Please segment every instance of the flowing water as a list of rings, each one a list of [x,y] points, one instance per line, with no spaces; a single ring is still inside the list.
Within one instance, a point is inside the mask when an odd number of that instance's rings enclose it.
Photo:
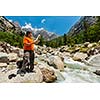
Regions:
[[[65,56],[64,61],[66,67],[64,71],[62,72],[58,72],[56,73],[58,77],[58,80],[55,82],[60,83],[99,83],[100,81],[100,76],[96,75],[93,73],[96,69],[96,67],[94,66],[89,66],[83,63],[76,61],[75,61],[70,58],[66,57]]]

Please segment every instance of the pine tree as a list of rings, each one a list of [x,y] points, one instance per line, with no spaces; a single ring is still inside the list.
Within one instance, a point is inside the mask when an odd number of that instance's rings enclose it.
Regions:
[[[40,39],[39,45],[42,46],[44,45],[44,39],[42,35]]]
[[[64,45],[68,44],[67,43],[67,38],[65,33],[63,37]]]

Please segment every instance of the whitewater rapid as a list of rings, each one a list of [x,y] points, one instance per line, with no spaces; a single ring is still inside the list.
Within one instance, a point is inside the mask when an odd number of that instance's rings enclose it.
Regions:
[[[64,58],[64,62],[66,66],[66,67],[63,72],[57,72],[58,80],[55,82],[60,83],[100,83],[100,76],[97,75],[93,73],[96,69],[96,67],[94,66],[89,66],[81,62],[75,61],[71,58],[70,57],[66,57]]]

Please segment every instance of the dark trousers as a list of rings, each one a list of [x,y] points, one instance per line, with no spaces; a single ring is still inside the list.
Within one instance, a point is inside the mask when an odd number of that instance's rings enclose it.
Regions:
[[[24,50],[24,53],[29,52],[29,61],[30,59],[29,63],[30,67],[29,69],[32,71],[34,68],[34,51],[30,50]]]

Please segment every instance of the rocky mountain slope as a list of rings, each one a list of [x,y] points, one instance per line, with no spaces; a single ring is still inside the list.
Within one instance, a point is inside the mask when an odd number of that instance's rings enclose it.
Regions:
[[[72,27],[69,31],[68,34],[70,36],[74,36],[80,32],[84,30],[85,30],[85,24],[84,26],[85,22],[88,26],[90,26],[96,23],[97,19],[97,17],[95,16],[82,16],[78,22],[73,26]]]
[[[13,22],[11,22],[3,16],[0,16],[0,31],[6,32],[19,33],[20,35],[21,29],[21,28],[17,23]]]

